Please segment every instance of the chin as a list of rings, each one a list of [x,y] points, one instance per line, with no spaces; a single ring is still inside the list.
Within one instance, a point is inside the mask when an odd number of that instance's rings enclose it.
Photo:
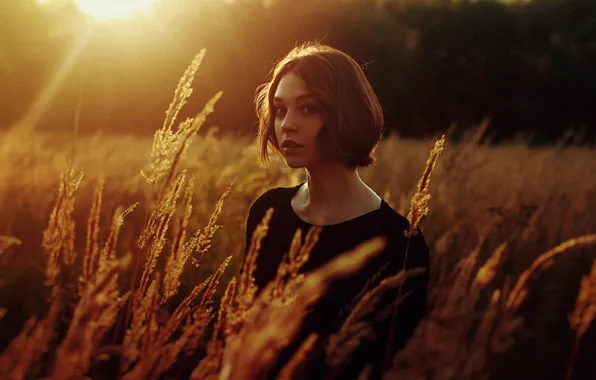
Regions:
[[[286,164],[291,168],[295,169],[304,168],[305,166],[305,165],[301,160],[291,159],[286,159]]]

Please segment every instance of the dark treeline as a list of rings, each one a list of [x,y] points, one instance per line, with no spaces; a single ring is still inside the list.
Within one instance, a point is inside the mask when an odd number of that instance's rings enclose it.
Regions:
[[[201,48],[207,48],[207,55],[194,83],[195,94],[182,115],[193,116],[216,91],[223,90],[224,95],[210,121],[225,131],[246,134],[255,132],[253,101],[255,87],[264,81],[271,66],[299,41],[319,40],[346,51],[362,63],[384,107],[388,127],[404,136],[426,136],[456,125],[460,131],[489,117],[489,131],[497,142],[520,133],[533,135],[535,144],[552,142],[570,128],[583,130],[587,139],[594,138],[596,127],[596,0],[536,0],[525,5],[509,6],[495,1],[459,2],[439,1],[433,5],[405,5],[398,1],[358,1],[278,0],[267,6],[256,0],[228,2],[221,0],[169,0],[158,4],[153,17],[137,17],[106,23],[90,23],[70,5],[59,3],[49,6],[36,5],[34,0],[0,0],[0,127],[6,128],[22,119],[76,46],[83,46],[38,123],[39,130],[71,131],[78,95],[82,94],[81,131],[88,132],[98,130],[150,134],[160,126],[178,80],[186,67]],[[89,39],[83,37],[89,28],[93,28]]]

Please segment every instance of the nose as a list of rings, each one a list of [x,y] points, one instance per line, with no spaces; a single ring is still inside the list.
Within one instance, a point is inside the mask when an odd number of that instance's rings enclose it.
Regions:
[[[288,112],[287,112],[284,119],[283,120],[281,126],[281,130],[284,132],[295,131],[293,132],[297,131],[297,124],[292,115],[292,113]]]

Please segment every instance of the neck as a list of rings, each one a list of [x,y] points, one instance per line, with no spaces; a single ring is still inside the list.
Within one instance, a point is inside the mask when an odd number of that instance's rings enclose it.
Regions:
[[[302,190],[304,195],[305,208],[309,209],[326,210],[331,210],[345,207],[345,200],[358,198],[363,193],[367,186],[361,179],[356,169],[350,169],[341,164],[335,163],[320,163],[315,167],[305,168],[307,181]]]

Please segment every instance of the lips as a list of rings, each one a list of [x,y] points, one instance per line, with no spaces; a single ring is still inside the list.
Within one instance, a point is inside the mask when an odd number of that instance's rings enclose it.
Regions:
[[[291,140],[284,140],[282,144],[282,147],[285,148],[298,148],[303,146]]]

